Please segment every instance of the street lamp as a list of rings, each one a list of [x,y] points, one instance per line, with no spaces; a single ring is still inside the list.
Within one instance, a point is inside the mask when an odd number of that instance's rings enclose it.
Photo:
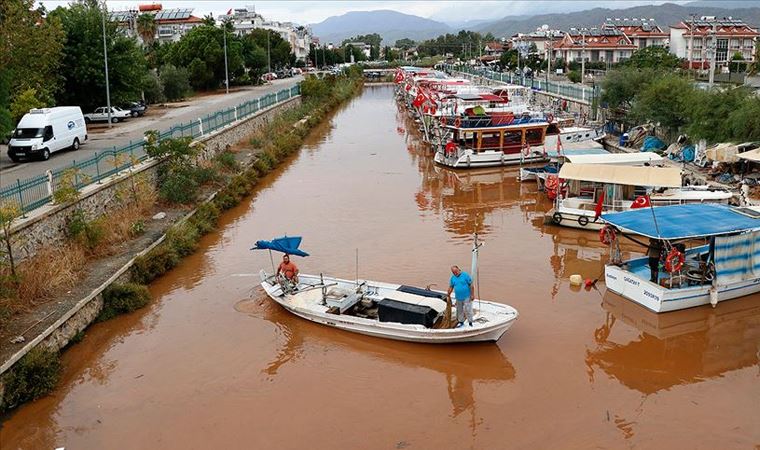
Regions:
[[[102,22],[103,45],[104,51],[104,59],[105,77],[106,85],[107,107],[108,127],[112,129],[112,117],[110,95],[109,73],[106,37],[105,15],[107,14],[107,7],[104,1],[102,8],[102,16],[101,14]]]
[[[582,28],[581,31],[582,41],[581,66],[581,85],[585,84],[585,49],[586,45],[585,36],[586,28]]]
[[[226,94],[229,94],[229,83],[228,68],[227,45],[226,35],[227,33],[227,25],[228,21],[223,21],[222,25],[223,29],[224,56],[225,66],[225,80]]]

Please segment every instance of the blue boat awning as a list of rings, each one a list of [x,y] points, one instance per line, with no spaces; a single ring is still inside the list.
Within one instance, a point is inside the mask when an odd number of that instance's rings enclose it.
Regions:
[[[286,236],[270,240],[272,241],[261,240],[257,241],[255,245],[251,250],[272,250],[292,255],[304,257],[309,255],[308,253],[298,248],[302,240],[301,236],[293,236],[291,237]]]
[[[630,232],[653,238],[672,240],[730,234],[760,229],[760,212],[743,208],[736,208],[721,204],[696,204],[689,204],[637,209],[618,213],[605,214],[601,216],[604,221],[626,232]]]

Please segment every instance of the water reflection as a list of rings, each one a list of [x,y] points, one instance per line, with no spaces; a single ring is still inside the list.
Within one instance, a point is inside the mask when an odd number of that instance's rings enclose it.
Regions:
[[[662,314],[656,314],[608,291],[604,297],[602,305],[606,312],[606,321],[593,332],[596,348],[587,350],[586,363],[592,380],[596,369],[600,369],[626,386],[645,394],[650,394],[679,385],[690,384],[720,376],[728,372],[756,365],[760,358],[760,296],[748,297],[719,304],[717,308],[702,307]],[[621,321],[641,332],[633,339],[613,339],[616,324]]]
[[[515,380],[516,370],[498,346],[490,343],[468,344],[465,352],[461,346],[453,345],[432,346],[385,340],[332,329],[292,316],[259,291],[251,298],[238,303],[234,309],[251,316],[271,322],[276,326],[279,345],[275,357],[261,371],[272,380],[283,367],[314,353],[306,351],[307,346],[346,352],[354,352],[383,362],[409,368],[421,368],[440,373],[445,377],[448,395],[451,405],[451,419],[467,413],[473,436],[477,427],[483,420],[477,416],[477,402],[474,384],[484,382],[505,382]],[[456,358],[450,358],[451,354],[456,354]]]

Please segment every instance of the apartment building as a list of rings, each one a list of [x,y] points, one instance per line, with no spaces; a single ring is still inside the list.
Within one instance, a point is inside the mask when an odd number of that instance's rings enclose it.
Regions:
[[[715,66],[719,67],[727,65],[734,55],[738,54],[746,61],[754,61],[754,49],[759,36],[758,30],[746,24],[743,20],[730,17],[722,18],[717,18],[713,16],[703,16],[699,18],[691,18],[683,20],[677,24],[670,27],[670,52],[690,62],[692,68],[707,69],[710,65],[713,47],[715,51]]]

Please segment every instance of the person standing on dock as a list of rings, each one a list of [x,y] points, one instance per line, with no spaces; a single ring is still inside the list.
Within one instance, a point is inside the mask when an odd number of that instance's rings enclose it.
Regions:
[[[466,318],[471,326],[473,326],[473,307],[472,303],[474,296],[474,287],[470,275],[462,271],[457,265],[451,267],[452,275],[450,279],[450,284],[447,295],[450,303],[452,291],[454,292],[456,300],[456,305],[457,319],[458,323],[455,328],[463,327]]]

